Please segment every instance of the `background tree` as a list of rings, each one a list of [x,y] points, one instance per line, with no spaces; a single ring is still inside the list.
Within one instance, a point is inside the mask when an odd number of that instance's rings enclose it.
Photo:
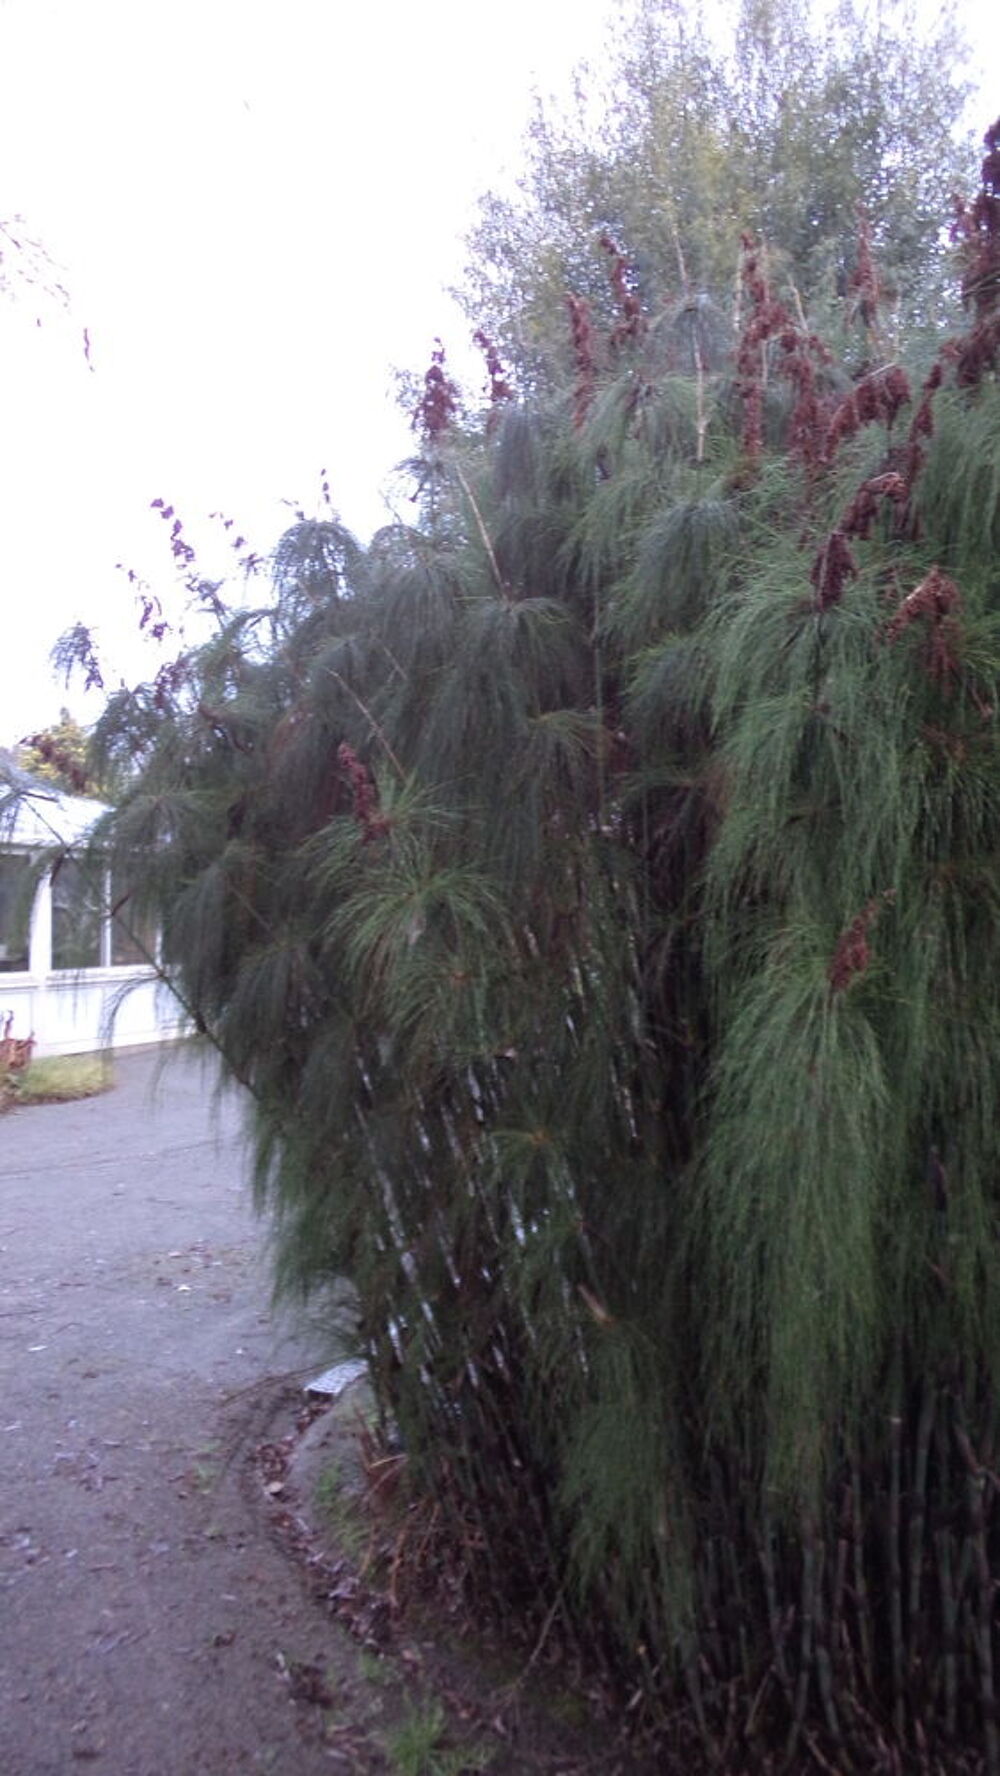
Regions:
[[[794,286],[806,311],[846,328],[858,309],[858,210],[865,216],[883,282],[882,325],[893,338],[913,329],[933,333],[954,303],[942,240],[954,192],[967,188],[974,169],[973,149],[959,127],[969,89],[960,74],[962,46],[953,11],[944,11],[932,28],[920,26],[909,0],[894,0],[860,11],[848,0],[821,15],[778,0],[741,0],[733,6],[731,47],[720,46],[717,13],[667,0],[637,0],[627,15],[606,70],[580,72],[575,109],[563,115],[539,106],[529,134],[527,171],[514,198],[493,193],[483,200],[461,295],[474,324],[485,328],[523,380],[568,367],[562,311],[567,291],[586,300],[607,332],[614,308],[599,238],[606,233],[627,253],[641,302],[661,320],[661,332],[690,329],[691,302],[716,306],[725,330],[731,319],[741,235],[747,229],[767,244],[774,281]]]
[[[17,749],[17,762],[23,770],[71,795],[78,796],[101,796],[91,777],[88,761],[88,733],[64,706],[58,721],[26,738]]]

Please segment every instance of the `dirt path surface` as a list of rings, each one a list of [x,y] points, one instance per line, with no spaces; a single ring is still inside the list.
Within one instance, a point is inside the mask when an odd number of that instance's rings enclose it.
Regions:
[[[381,1703],[354,1646],[310,1595],[303,1575],[267,1531],[267,1504],[246,1459],[256,1442],[289,1429],[289,1389],[272,1377],[327,1358],[318,1334],[299,1327],[294,1337],[271,1314],[262,1234],[252,1215],[236,1104],[212,1111],[210,1081],[195,1058],[132,1053],[117,1060],[115,1090],[87,1102],[20,1109],[0,1120],[0,1769],[4,1776],[62,1776],[87,1768],[113,1776],[210,1776],[265,1770],[281,1776],[384,1768],[374,1735],[371,1757],[356,1747]],[[334,1705],[322,1709],[294,1698],[287,1674],[297,1663],[322,1665]]]

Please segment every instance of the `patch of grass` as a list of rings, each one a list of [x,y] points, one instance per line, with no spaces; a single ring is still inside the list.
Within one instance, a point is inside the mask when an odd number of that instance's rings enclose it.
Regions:
[[[367,1649],[362,1649],[359,1658],[359,1670],[364,1680],[370,1684],[384,1686],[393,1684],[397,1679],[394,1668],[388,1659]]]
[[[331,1461],[321,1472],[314,1489],[314,1502],[318,1512],[349,1559],[359,1561],[366,1552],[368,1539],[357,1508],[346,1494],[340,1464]]]
[[[110,1088],[113,1083],[113,1069],[103,1056],[89,1054],[42,1058],[32,1062],[16,1079],[14,1087],[14,1103],[25,1104],[68,1102],[96,1095]]]
[[[555,1718],[573,1729],[581,1731],[585,1730],[591,1718],[591,1710],[585,1698],[567,1689],[553,1690],[547,1695],[545,1704],[549,1713]]]
[[[470,1776],[486,1770],[491,1759],[490,1751],[478,1746],[462,1747],[449,1746],[446,1741],[447,1723],[445,1712],[439,1703],[433,1702],[419,1709],[415,1708],[395,1731],[388,1736],[387,1749],[394,1776]]]
[[[325,1517],[338,1510],[341,1504],[340,1492],[342,1484],[342,1476],[340,1462],[332,1461],[322,1469],[315,1486],[314,1495],[316,1507]]]

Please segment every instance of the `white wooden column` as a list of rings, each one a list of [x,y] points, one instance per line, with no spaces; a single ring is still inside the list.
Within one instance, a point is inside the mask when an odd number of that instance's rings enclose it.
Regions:
[[[52,890],[51,875],[47,872],[40,883],[34,899],[30,928],[29,949],[29,971],[41,985],[52,969]]]

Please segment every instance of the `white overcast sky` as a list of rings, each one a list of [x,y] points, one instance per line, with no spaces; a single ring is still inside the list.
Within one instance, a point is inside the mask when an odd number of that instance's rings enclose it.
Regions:
[[[52,719],[65,696],[46,663],[54,637],[80,616],[103,628],[112,655],[130,597],[116,561],[169,584],[165,546],[150,500],[170,499],[197,543],[209,510],[224,509],[260,549],[270,548],[289,514],[281,499],[313,505],[324,466],[343,519],[364,537],[387,516],[378,491],[409,443],[393,404],[392,367],[424,368],[436,333],[464,360],[466,325],[443,291],[459,274],[476,195],[514,171],[534,91],[558,90],[582,56],[598,62],[611,0],[329,0],[0,0],[0,219],[19,214],[57,262],[73,301],[65,313],[37,287],[0,304],[0,745]],[[963,11],[979,69],[1000,68],[1000,4],[969,0]],[[986,78],[986,112],[1000,111]],[[68,698],[86,718],[97,711]]]

